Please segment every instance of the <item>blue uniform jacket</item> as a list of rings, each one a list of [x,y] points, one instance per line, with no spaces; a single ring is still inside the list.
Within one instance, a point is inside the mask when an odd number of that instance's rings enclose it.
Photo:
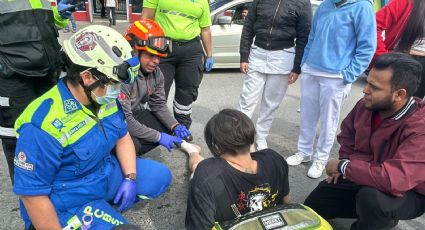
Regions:
[[[91,201],[101,199],[111,199],[114,194],[108,194],[108,175],[116,161],[112,160],[110,153],[116,142],[127,134],[127,126],[122,110],[116,101],[101,106],[97,116],[77,101],[67,88],[65,83],[61,80],[58,84],[42,96],[31,103],[17,120],[15,126],[18,136],[15,158],[15,182],[13,190],[17,195],[44,195],[49,196],[59,216],[62,226],[66,226],[66,221],[71,217],[74,210]],[[21,206],[26,226],[30,224],[29,219],[23,206]]]

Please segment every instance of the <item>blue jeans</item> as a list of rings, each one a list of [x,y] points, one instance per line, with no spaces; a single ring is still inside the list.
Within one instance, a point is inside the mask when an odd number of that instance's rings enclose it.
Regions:
[[[73,16],[73,14],[71,14],[71,16],[69,18],[70,21],[72,26],[72,30],[75,31],[77,30],[77,26],[75,20]],[[65,29],[66,31],[70,31],[69,24],[65,27]]]

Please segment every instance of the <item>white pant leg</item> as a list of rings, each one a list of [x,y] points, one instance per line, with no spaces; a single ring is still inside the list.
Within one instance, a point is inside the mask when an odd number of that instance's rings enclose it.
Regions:
[[[288,86],[288,74],[267,74],[266,80],[262,96],[259,115],[256,125],[256,132],[257,146],[260,146],[266,144],[266,139],[269,133],[274,117],[274,113],[278,108],[282,101],[286,93]]]
[[[255,71],[249,71],[244,77],[243,85],[239,103],[239,110],[245,114],[250,118],[252,118],[254,111],[258,101],[258,99],[264,87],[266,80],[266,75],[262,73]]]
[[[331,149],[334,143],[336,132],[338,128],[341,107],[345,97],[348,93],[352,85],[344,85],[342,79],[334,78],[319,77],[320,81],[320,132],[316,147],[317,151],[317,159],[324,161],[328,160]]]
[[[300,131],[298,141],[298,151],[305,156],[309,156],[313,154],[313,146],[316,134],[316,129],[318,121],[320,108],[320,103],[319,99],[320,95],[320,88],[319,84],[318,77],[303,73],[300,77],[301,84],[300,113]]]

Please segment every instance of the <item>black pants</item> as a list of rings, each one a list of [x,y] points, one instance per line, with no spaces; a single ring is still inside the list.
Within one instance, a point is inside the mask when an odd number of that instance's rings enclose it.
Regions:
[[[169,57],[161,59],[159,67],[164,75],[165,81],[164,86],[167,99],[173,80],[175,81],[175,94],[173,104],[173,110],[175,118],[179,123],[183,124],[189,129],[192,122],[191,116],[192,110],[192,103],[197,100],[199,86],[202,80],[203,72],[203,49],[198,37],[188,42],[181,42],[173,41],[173,51]]]
[[[390,229],[394,224],[395,220],[409,220],[421,216],[425,211],[425,196],[412,191],[407,192],[403,197],[395,197],[379,191],[370,187],[357,185],[347,180],[339,180],[337,184],[328,183],[324,180],[314,189],[306,199],[304,204],[310,207],[325,219],[342,218],[356,218],[357,220],[351,227],[352,230],[371,230]]]
[[[412,55],[412,57],[416,59],[417,61],[421,63],[423,68],[422,71],[421,82],[419,86],[419,87],[414,95],[415,96],[423,99],[425,95],[425,56],[416,56]]]
[[[116,16],[115,9],[117,8],[113,7],[106,7],[106,8],[108,11],[109,26],[114,25],[116,25]]]
[[[143,111],[135,113],[133,113],[134,118],[139,122],[147,126],[160,132],[165,132],[163,133],[171,134],[170,130],[166,127],[153,115],[151,111],[147,110],[143,110]],[[136,152],[139,155],[144,154],[150,151],[159,145],[158,143],[154,143],[150,142],[134,137],[132,137],[135,146]]]
[[[106,17],[106,16],[105,1],[107,0],[99,0],[101,7],[101,17]]]
[[[25,77],[17,75],[7,78],[0,76],[0,137],[2,141],[3,150],[6,157],[9,170],[9,174],[13,185],[13,161],[15,153],[16,143],[16,138],[5,130],[10,130],[14,128],[14,124],[17,118],[31,101],[40,96],[56,84],[55,80],[49,77],[41,77],[37,78],[31,77]]]

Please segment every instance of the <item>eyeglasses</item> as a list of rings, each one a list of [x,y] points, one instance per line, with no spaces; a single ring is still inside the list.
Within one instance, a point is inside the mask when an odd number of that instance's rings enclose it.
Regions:
[[[115,88],[116,88],[120,87],[121,83],[120,82],[113,79],[107,77],[106,75],[102,74],[94,68],[89,68],[84,71],[89,71],[95,79],[99,81],[99,86],[103,88],[109,85],[111,85]]]

